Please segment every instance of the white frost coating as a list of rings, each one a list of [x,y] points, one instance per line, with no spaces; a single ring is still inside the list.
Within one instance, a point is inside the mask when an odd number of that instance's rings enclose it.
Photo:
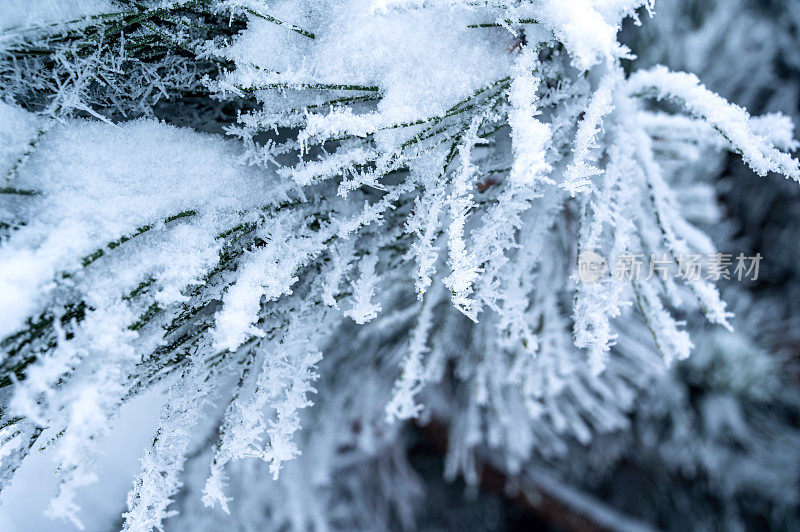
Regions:
[[[409,252],[414,255],[417,265],[415,288],[418,299],[422,299],[432,282],[431,276],[436,272],[436,264],[439,258],[439,246],[437,241],[441,228],[443,213],[446,205],[447,183],[445,176],[440,171],[444,161],[436,157],[424,157],[413,166],[412,171],[428,176],[423,180],[423,193],[415,200],[414,213],[406,223],[406,231],[416,237]]]
[[[637,72],[628,80],[628,90],[646,95],[652,92],[659,99],[670,98],[679,100],[689,112],[706,121],[728,140],[730,149],[740,153],[744,161],[760,176],[764,176],[769,172],[777,172],[800,183],[800,162],[789,155],[780,151],[764,136],[750,124],[750,117],[746,110],[727,101],[705,88],[694,74],[671,72],[661,65],[650,70]],[[787,144],[783,137],[781,144]]]
[[[560,0],[542,0],[541,9],[535,11],[537,21],[550,28],[560,42],[564,43],[573,58],[573,65],[577,68],[585,70],[601,62],[610,61],[628,55],[628,50],[618,42],[616,36],[618,29],[613,23],[608,23],[593,6],[591,0],[571,0],[567,2]]]
[[[711,149],[737,150],[758,173],[775,170],[797,178],[797,162],[782,151],[795,148],[790,121],[781,115],[752,118],[702,88],[694,77],[655,69],[625,77],[617,34],[624,19],[653,10],[646,0],[468,0],[222,0],[179,9],[176,2],[121,2],[122,15],[63,25],[26,32],[0,55],[0,97],[41,113],[0,104],[0,486],[7,484],[17,466],[40,447],[39,428],[58,436],[46,444],[59,464],[57,493],[50,514],[75,520],[81,488],[92,480],[100,443],[124,402],[161,382],[170,384],[156,436],[129,497],[127,530],[382,529],[391,521],[413,530],[419,494],[406,454],[404,420],[420,416],[448,425],[447,472],[477,483],[478,460],[490,455],[513,481],[536,456],[557,459],[588,445],[595,434],[638,431],[642,400],[655,397],[668,363],[688,357],[701,310],[712,322],[731,327],[730,314],[712,282],[668,278],[618,279],[609,271],[590,284],[575,274],[578,253],[591,250],[612,264],[626,255],[669,257],[716,251],[705,231],[721,219],[707,169],[683,172]],[[147,120],[123,121],[132,111],[227,134],[232,141]],[[744,419],[722,401],[709,399],[702,416],[725,409],[725,424],[708,425],[716,433]],[[683,115],[653,111],[652,96],[683,102]],[[37,1],[33,18],[48,15]]]
[[[793,151],[800,148],[800,142],[794,136],[794,132],[795,126],[791,118],[781,113],[770,113],[765,115],[751,118],[750,125],[754,133],[758,136],[763,137],[777,148],[786,151]]]
[[[477,320],[477,313],[473,302],[470,297],[473,285],[479,274],[479,267],[468,253],[467,245],[464,238],[466,224],[469,212],[473,206],[473,196],[470,192],[473,185],[473,180],[478,168],[471,163],[471,151],[477,140],[477,131],[483,120],[482,115],[473,119],[458,150],[461,166],[453,182],[450,195],[447,199],[449,206],[451,222],[448,231],[448,247],[449,251],[448,260],[452,273],[445,279],[445,283],[452,292],[453,302],[456,307],[473,320]]]
[[[287,333],[272,345],[258,346],[249,359],[240,378],[239,385],[227,408],[225,421],[220,428],[220,435],[203,492],[203,503],[208,507],[219,506],[226,514],[230,512],[224,488],[227,483],[226,467],[232,462],[250,458],[257,458],[267,463],[274,479],[277,479],[283,463],[296,457],[301,452],[292,438],[301,426],[298,411],[312,405],[308,395],[317,391],[311,385],[317,377],[316,366],[323,356],[314,345],[315,339],[322,336],[325,330],[326,315],[324,309],[311,312],[300,311],[298,317],[287,325]],[[260,370],[253,372],[252,368],[255,360],[260,361]]]
[[[676,263],[680,263],[683,257],[691,255],[692,251],[686,241],[678,236],[677,229],[682,219],[675,204],[674,194],[664,181],[661,172],[653,158],[650,144],[652,140],[643,131],[639,131],[631,140],[643,169],[646,173],[648,195],[655,213],[657,223],[667,249]],[[712,323],[721,325],[729,330],[733,330],[730,320],[734,315],[726,309],[727,305],[721,298],[718,290],[707,280],[700,278],[688,278],[687,283],[695,295],[706,318]]]
[[[637,303],[643,307],[643,314],[647,316],[647,324],[656,341],[656,345],[659,352],[664,358],[668,365],[672,365],[675,361],[684,360],[690,356],[693,346],[688,333],[684,330],[679,330],[675,321],[664,308],[657,294],[651,285],[643,285],[636,283]]]
[[[267,245],[253,252],[247,257],[236,282],[225,295],[222,308],[216,317],[215,341],[217,346],[222,349],[236,350],[250,335],[260,336],[262,333],[252,325],[256,320],[262,297],[269,301],[291,292],[292,285],[297,282],[296,272],[309,257],[318,252],[320,240],[292,234],[297,227],[295,217],[291,212],[288,216],[276,218],[274,225],[267,227],[259,235]]]
[[[375,291],[379,278],[376,274],[375,269],[379,258],[375,255],[366,255],[359,263],[360,276],[355,282],[353,288],[353,296],[352,307],[343,314],[349,317],[357,324],[363,324],[375,318],[381,310],[381,304],[373,301],[375,295]]]
[[[512,187],[531,187],[540,182],[552,184],[552,180],[546,177],[551,168],[546,159],[546,151],[551,132],[547,125],[535,118],[540,113],[536,106],[537,96],[540,81],[534,73],[538,60],[534,51],[526,46],[512,69],[512,81],[509,91],[509,102],[511,106],[508,119],[512,132],[512,147],[514,154],[514,162],[509,177]]]
[[[416,325],[411,334],[408,345],[408,351],[401,367],[401,374],[395,383],[391,398],[386,407],[386,418],[388,422],[400,421],[418,417],[424,406],[417,403],[416,396],[426,384],[425,367],[423,358],[429,350],[428,345],[434,305],[439,301],[441,284],[437,284],[438,290],[422,301]]]
[[[64,429],[54,445],[53,454],[58,465],[59,491],[50,501],[46,514],[52,517],[68,519],[78,528],[84,529],[77,515],[79,508],[74,501],[78,489],[97,480],[92,470],[97,455],[97,443],[105,438],[110,429],[108,421],[121,405],[126,388],[121,382],[136,362],[136,353],[132,343],[137,335],[124,327],[133,317],[130,311],[122,305],[109,305],[108,309],[92,311],[81,326],[83,334],[76,340],[67,340],[61,330],[58,340],[57,356],[40,361],[30,369],[27,379],[16,388],[11,404],[12,410],[46,427],[50,419],[64,418]],[[49,390],[83,359],[87,359],[67,383],[63,384],[59,395],[53,397]]]
[[[638,200],[641,192],[630,184],[634,178],[642,179],[642,172],[634,160],[634,149],[630,129],[632,125],[629,115],[632,110],[623,102],[612,133],[616,138],[608,152],[609,160],[592,201],[583,197],[581,229],[579,248],[581,252],[599,252],[605,247],[607,251],[607,261],[612,264],[623,254],[630,252],[635,228],[629,214]],[[588,359],[591,373],[598,376],[606,368],[612,346],[618,342],[618,335],[612,322],[631,304],[626,292],[626,283],[614,280],[609,272],[595,282],[583,284],[576,293],[573,309],[573,328],[575,345],[588,350]],[[604,233],[612,228],[611,234],[607,237],[612,243],[604,245]]]
[[[355,258],[354,251],[354,242],[351,240],[346,240],[338,245],[338,252],[334,255],[332,263],[329,268],[323,273],[322,298],[323,303],[331,307],[339,309],[339,306],[336,297],[339,292],[340,285],[343,281],[345,276],[349,271]]]
[[[507,177],[507,185],[500,194],[497,204],[486,210],[479,228],[474,231],[470,255],[470,263],[477,265],[488,262],[497,264],[484,275],[490,279],[489,286],[493,284],[493,276],[509,261],[505,253],[516,245],[516,230],[522,226],[521,215],[530,207],[533,200],[541,196],[545,186],[555,184],[549,174],[553,167],[548,162],[548,150],[552,147],[552,129],[535,117],[541,113],[537,107],[539,80],[536,76],[537,58],[533,50],[525,46],[512,69],[512,78],[508,96],[510,105],[507,118],[511,131],[511,146],[513,162]],[[491,288],[481,298],[484,303],[491,303],[497,295]]]
[[[607,21],[612,24],[617,24],[620,19],[626,16],[633,17],[635,22],[638,22],[636,15],[637,10],[642,7],[646,8],[648,14],[652,17],[654,10],[655,0],[593,0],[592,3],[595,9],[602,14]]]
[[[128,494],[128,510],[123,514],[124,522],[122,530],[129,532],[143,532],[157,528],[163,530],[162,522],[175,513],[168,509],[174,495],[182,485],[180,475],[186,460],[186,454],[194,439],[196,425],[214,387],[213,379],[207,380],[203,378],[204,369],[202,361],[192,360],[189,367],[180,380],[171,387],[168,399],[160,414],[158,431],[151,446],[141,460],[141,471],[135,480],[132,490]]]
[[[575,142],[576,147],[573,161],[565,172],[565,179],[558,185],[574,197],[576,194],[588,192],[591,188],[591,177],[601,174],[602,170],[595,166],[598,137],[602,132],[602,121],[613,109],[613,92],[621,79],[620,72],[615,69],[602,79],[590,102],[578,127]]]

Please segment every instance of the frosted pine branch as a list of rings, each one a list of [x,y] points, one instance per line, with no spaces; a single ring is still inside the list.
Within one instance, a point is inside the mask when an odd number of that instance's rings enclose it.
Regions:
[[[0,476],[2,488],[44,432],[58,464],[59,489],[49,513],[80,525],[76,495],[93,477],[99,447],[126,404],[139,395],[156,395],[163,404],[156,432],[128,498],[124,528],[137,531],[196,525],[205,518],[212,528],[235,518],[251,528],[379,528],[362,510],[372,504],[411,522],[413,500],[393,491],[390,479],[410,476],[398,453],[404,420],[442,418],[451,428],[446,472],[477,482],[476,455],[488,448],[511,476],[538,456],[565,456],[573,445],[629,429],[634,408],[673,362],[687,359],[694,344],[681,317],[702,312],[710,322],[732,330],[731,313],[710,279],[618,279],[608,270],[589,283],[580,277],[578,258],[589,251],[611,263],[632,255],[667,257],[677,263],[686,255],[715,252],[713,243],[690,215],[693,201],[710,211],[708,186],[685,187],[679,169],[709,149],[735,152],[760,176],[772,171],[800,181],[790,119],[775,115],[755,118],[702,86],[696,77],[660,67],[624,74],[630,52],[616,37],[624,19],[654,12],[648,0],[431,1],[289,0],[268,3],[239,0],[69,2],[49,12],[36,0],[30,21],[19,9],[0,28],[0,172],[0,389]],[[388,501],[369,500],[369,482],[380,482]]]

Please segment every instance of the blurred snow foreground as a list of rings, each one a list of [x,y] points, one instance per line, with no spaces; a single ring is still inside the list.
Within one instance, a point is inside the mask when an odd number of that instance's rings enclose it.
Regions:
[[[732,316],[711,281],[654,275],[620,281],[608,274],[592,284],[579,281],[576,256],[589,249],[612,262],[634,253],[679,262],[689,255],[716,253],[702,226],[717,222],[711,187],[702,181],[687,182],[683,170],[711,149],[733,151],[760,177],[772,172],[800,181],[790,119],[776,114],[755,118],[706,89],[695,76],[658,67],[626,74],[622,67],[633,55],[616,40],[623,19],[652,15],[652,0],[406,1],[353,0],[11,1],[0,16],[0,401],[0,490],[29,454],[45,449],[57,459],[59,486],[47,513],[81,526],[76,491],[95,480],[93,463],[123,404],[162,381],[167,387],[156,431],[131,490],[122,522],[124,530],[263,528],[382,528],[413,525],[421,488],[405,457],[407,420],[436,420],[450,427],[445,473],[475,484],[487,459],[512,478],[522,477],[536,459],[559,460],[593,439],[629,432],[637,405],[649,405],[644,419],[662,409],[689,408],[668,377],[668,366],[690,356],[693,346],[685,321],[701,313],[721,330],[703,341],[702,359],[722,383],[764,401],[777,400],[779,367],[740,333],[730,333]],[[705,458],[676,465],[688,476],[693,468],[728,499],[759,488],[774,517],[797,504],[797,434],[782,432],[788,457],[760,447],[733,456],[739,462],[772,469],[760,476],[744,465],[736,478],[717,478],[726,457],[709,443],[695,451]],[[710,432],[728,431],[745,440],[748,426],[737,406],[721,395],[707,404],[717,418]],[[756,384],[713,358],[720,349],[734,357]],[[610,460],[623,451],[610,444],[600,460]]]

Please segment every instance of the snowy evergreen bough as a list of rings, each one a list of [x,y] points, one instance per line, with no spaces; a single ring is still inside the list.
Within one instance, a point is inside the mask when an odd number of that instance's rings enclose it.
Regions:
[[[697,77],[658,66],[625,74],[632,53],[616,38],[623,22],[653,15],[653,0],[338,0],[35,1],[12,1],[0,26],[0,490],[30,454],[46,448],[57,460],[59,485],[47,513],[82,527],[76,493],[95,479],[94,463],[124,404],[140,394],[162,393],[158,426],[127,500],[122,529],[219,529],[234,522],[246,529],[375,529],[413,525],[422,490],[402,450],[410,421],[446,423],[449,439],[445,473],[476,484],[483,461],[521,479],[535,458],[558,459],[593,440],[636,431],[634,409],[686,408],[686,398],[659,392],[673,363],[689,358],[694,347],[686,323],[700,315],[725,332],[734,318],[711,279],[653,275],[623,278],[608,270],[592,283],[581,279],[579,258],[592,251],[612,265],[639,255],[685,265],[688,256],[719,253],[702,228],[714,223],[716,210],[708,175],[684,170],[711,150],[734,152],[759,177],[773,172],[800,182],[791,119],[775,114],[756,117],[705,88]],[[737,350],[753,366],[768,355],[749,349],[745,337],[724,332],[716,345]],[[774,505],[796,505],[796,495],[780,492]],[[800,475],[795,465],[781,481],[791,488]],[[765,382],[780,370],[764,361]],[[795,434],[784,448],[800,448]]]

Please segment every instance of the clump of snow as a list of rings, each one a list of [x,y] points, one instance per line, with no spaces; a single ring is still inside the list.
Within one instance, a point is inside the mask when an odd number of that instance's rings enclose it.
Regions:
[[[237,148],[233,143],[148,120],[140,120],[116,126],[88,121],[76,121],[54,127],[39,143],[36,150],[21,168],[13,183],[16,188],[35,190],[39,195],[26,198],[22,210],[36,214],[35,220],[12,235],[0,248],[0,336],[5,336],[21,327],[25,319],[40,309],[48,289],[54,288],[53,278],[80,270],[83,258],[146,225],[189,211],[196,211],[183,242],[173,242],[172,259],[160,267],[171,265],[177,270],[183,266],[178,257],[189,256],[213,246],[217,228],[238,211],[271,203],[275,198],[274,191],[266,195],[271,179],[262,172],[236,164]],[[116,277],[104,287],[117,293],[131,285]],[[156,266],[145,260],[125,277],[132,278],[142,275],[147,267]],[[189,280],[200,272],[186,272],[182,276]]]
[[[3,6],[3,11],[0,17],[0,43],[4,36],[13,34],[25,28],[66,22],[102,13],[113,12],[120,9],[115,7],[113,3],[107,0],[5,0]]]
[[[44,124],[44,120],[35,114],[29,113],[18,107],[0,101],[0,172],[2,172],[2,180],[3,186],[11,185],[9,175],[33,149],[32,145],[36,140],[40,129]]]

